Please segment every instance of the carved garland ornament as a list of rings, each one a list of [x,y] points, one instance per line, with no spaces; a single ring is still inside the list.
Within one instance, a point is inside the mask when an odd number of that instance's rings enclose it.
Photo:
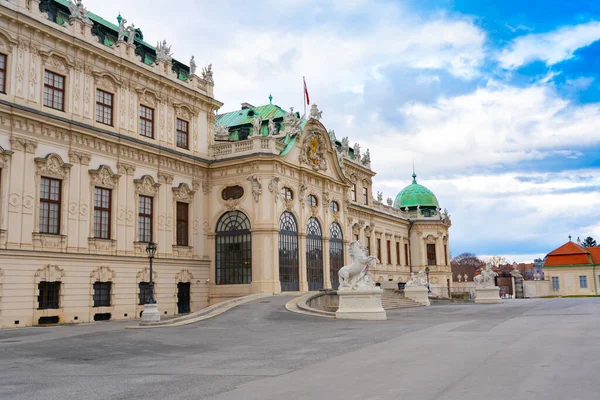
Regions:
[[[57,265],[48,264],[43,267],[39,269],[35,272],[35,276],[38,282],[48,281],[47,282],[61,281],[65,274],[64,270]]]
[[[247,179],[250,183],[251,181],[252,189],[252,194],[254,199],[257,203],[259,202],[259,198],[262,193],[262,185],[258,176],[256,175],[252,175],[247,178]]]
[[[177,201],[179,201],[191,203],[193,199],[195,192],[195,191],[190,189],[188,185],[185,183],[180,183],[178,187],[174,187],[172,188],[174,199]]]
[[[38,173],[42,175],[65,180],[68,178],[68,173],[73,164],[64,163],[61,157],[54,153],[52,153],[42,158],[34,158],[38,168]]]
[[[91,177],[91,182],[93,186],[98,186],[108,188],[113,188],[117,185],[118,179],[122,176],[119,174],[115,174],[109,166],[105,165],[101,165],[98,169],[90,169],[89,173]]]
[[[137,194],[152,196],[156,196],[158,194],[158,190],[160,186],[160,183],[156,183],[152,177],[148,175],[144,175],[141,179],[135,179],[134,182]]]

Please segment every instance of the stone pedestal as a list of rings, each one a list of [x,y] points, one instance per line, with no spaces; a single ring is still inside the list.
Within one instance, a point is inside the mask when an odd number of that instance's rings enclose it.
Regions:
[[[378,288],[360,289],[355,290],[349,289],[338,289],[337,293],[339,298],[339,307],[335,315],[337,319],[372,320],[387,320],[386,311],[382,308],[381,297],[383,290]]]
[[[418,286],[416,287],[405,287],[404,291],[405,297],[416,302],[421,304],[425,306],[430,306],[430,302],[428,296],[428,291],[427,287]]]
[[[482,304],[490,304],[501,303],[501,300],[499,296],[499,287],[495,286],[494,287],[480,288],[476,288],[475,293],[476,297],[475,298],[475,303]]]
[[[160,314],[156,304],[145,304],[141,319],[141,324],[159,322],[160,320]]]

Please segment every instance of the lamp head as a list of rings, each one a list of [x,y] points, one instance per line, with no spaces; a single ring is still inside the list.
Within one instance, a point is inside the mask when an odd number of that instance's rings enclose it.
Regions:
[[[154,258],[155,255],[157,250],[157,246],[156,243],[152,242],[149,242],[147,245],[146,250],[147,254],[150,259]]]

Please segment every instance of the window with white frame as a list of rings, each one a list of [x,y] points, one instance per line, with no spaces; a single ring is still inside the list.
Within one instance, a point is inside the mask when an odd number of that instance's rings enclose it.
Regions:
[[[552,278],[552,290],[555,291],[559,291],[560,289],[559,281],[559,277],[555,276],[553,277]]]
[[[579,276],[579,285],[581,289],[586,289],[588,288],[587,277],[588,276]]]

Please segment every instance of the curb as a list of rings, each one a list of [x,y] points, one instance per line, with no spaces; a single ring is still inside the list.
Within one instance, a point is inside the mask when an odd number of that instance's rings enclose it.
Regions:
[[[286,303],[285,307],[288,311],[300,314],[305,315],[313,316],[323,318],[335,319],[335,313],[315,309],[308,306],[306,302],[310,299],[320,294],[317,292],[309,292]]]
[[[160,328],[184,326],[217,316],[237,306],[256,300],[272,296],[272,294],[264,294],[254,294],[233,299],[218,303],[191,314],[166,321],[136,325],[126,327],[126,329],[137,329]]]

